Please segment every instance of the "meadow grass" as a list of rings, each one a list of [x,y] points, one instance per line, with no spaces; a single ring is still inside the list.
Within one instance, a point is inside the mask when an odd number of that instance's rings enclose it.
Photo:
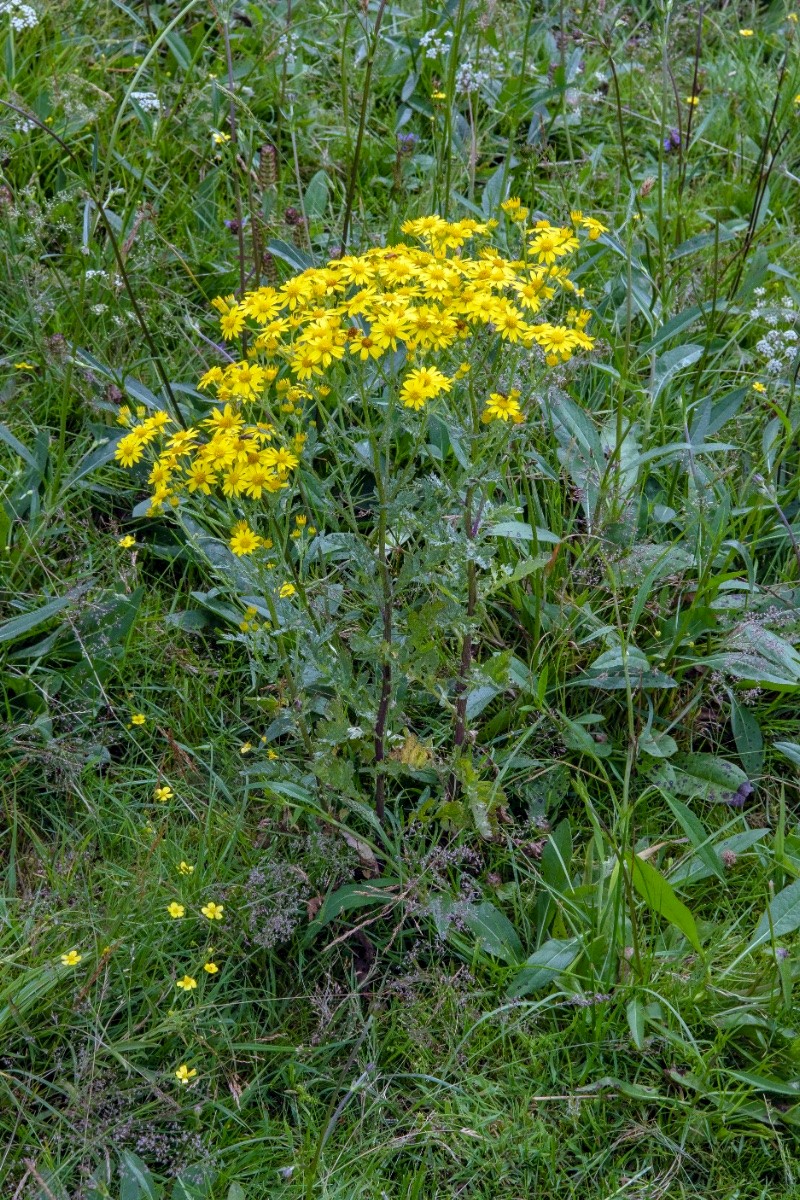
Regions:
[[[782,3],[334,3],[214,4],[0,2],[4,83],[0,119],[0,484],[3,884],[0,900],[0,1181],[12,1200],[515,1198],[707,1197],[736,1200],[800,1196],[800,1020],[793,992],[800,911],[800,694],[797,205],[800,156],[800,11]],[[407,553],[419,591],[403,613],[385,765],[372,755],[386,643],[368,569],[343,555],[324,570],[326,604],[270,641],[241,626],[254,585],[211,510],[182,523],[149,511],[146,477],[114,464],[122,404],[204,417],[213,403],[196,382],[224,353],[211,301],[398,240],[408,217],[497,219],[500,248],[513,257],[513,229],[500,206],[511,196],[560,227],[576,209],[607,227],[575,256],[571,275],[591,313],[592,352],[535,375],[497,361],[497,388],[520,385],[527,424],[519,436],[486,426],[484,462],[464,462],[456,423],[421,426],[419,479],[395,495],[377,558]],[[340,447],[297,476],[303,511],[328,534],[352,511],[357,534],[378,507],[383,441],[372,456],[343,423]],[[479,480],[497,532],[471,535],[472,478]],[[276,541],[291,547],[292,505],[275,506]],[[465,581],[470,554],[486,575],[475,607]],[[465,630],[475,639],[460,675]],[[387,810],[376,818],[377,777]]]

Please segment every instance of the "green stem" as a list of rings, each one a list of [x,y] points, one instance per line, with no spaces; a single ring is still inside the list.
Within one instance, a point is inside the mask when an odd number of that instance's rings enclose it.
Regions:
[[[342,227],[341,248],[343,253],[346,248],[352,215],[358,171],[366,123],[366,119],[374,62],[377,50],[380,29],[387,0],[380,0],[376,15],[371,44],[367,58],[356,142],[351,165]]]

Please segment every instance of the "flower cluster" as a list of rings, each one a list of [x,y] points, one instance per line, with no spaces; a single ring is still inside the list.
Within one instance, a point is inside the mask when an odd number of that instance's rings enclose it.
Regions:
[[[11,28],[16,32],[21,32],[26,29],[33,28],[39,23],[39,18],[34,8],[21,0],[0,0],[0,14],[9,14]]]
[[[432,29],[422,34],[419,40],[420,48],[425,51],[425,58],[432,59],[448,54],[453,37],[452,31],[446,31],[441,34]]]
[[[407,221],[401,230],[417,243],[403,242],[340,258],[292,277],[280,286],[262,286],[236,300],[233,296],[215,299],[223,339],[241,342],[245,357],[207,370],[198,387],[215,391],[216,403],[209,416],[188,429],[177,429],[167,412],[121,409],[119,420],[128,430],[117,443],[116,458],[125,468],[134,466],[156,445],[148,479],[153,488],[149,511],[179,506],[185,494],[203,496],[220,491],[224,497],[260,500],[285,489],[302,453],[306,435],[300,430],[283,444],[277,429],[282,414],[299,414],[308,403],[320,403],[331,391],[324,379],[335,381],[347,366],[370,372],[371,384],[388,385],[403,407],[418,411],[450,391],[471,369],[463,359],[483,332],[518,350],[540,349],[548,366],[556,366],[595,344],[585,330],[591,313],[572,307],[560,324],[540,318],[542,307],[558,294],[581,295],[569,276],[568,259],[579,247],[581,233],[595,241],[606,229],[600,222],[574,211],[569,227],[542,220],[528,223],[529,211],[515,198],[502,205],[520,235],[520,258],[504,258],[488,239],[497,222],[466,219],[449,223],[435,214]],[[522,421],[519,399],[493,393],[483,412],[487,419]],[[232,553],[243,556],[271,544],[242,521],[231,532]],[[451,375],[442,370],[447,356],[458,355]]]
[[[160,111],[160,102],[157,94],[149,91],[135,91],[130,93],[130,98],[145,112],[157,115]]]
[[[460,63],[456,71],[455,80],[455,92],[466,95],[477,92],[491,83],[494,79],[502,77],[503,64],[499,52],[490,46],[484,44],[473,58]]]
[[[800,349],[800,340],[794,326],[800,319],[800,311],[791,297],[778,297],[772,300],[768,299],[764,287],[755,288],[756,301],[751,312],[751,316],[767,325],[768,329],[758,340],[755,348],[762,360],[764,370],[771,376],[780,376],[788,373]]]

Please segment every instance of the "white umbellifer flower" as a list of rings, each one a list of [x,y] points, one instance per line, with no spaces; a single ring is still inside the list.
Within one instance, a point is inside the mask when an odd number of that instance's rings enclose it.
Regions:
[[[10,25],[14,31],[20,32],[26,29],[33,28],[38,24],[39,18],[34,8],[20,0],[0,0],[0,14],[8,14],[10,18]]]
[[[130,93],[130,98],[136,102],[143,111],[156,114],[160,112],[160,104],[159,99],[156,93],[143,91],[138,91]]]

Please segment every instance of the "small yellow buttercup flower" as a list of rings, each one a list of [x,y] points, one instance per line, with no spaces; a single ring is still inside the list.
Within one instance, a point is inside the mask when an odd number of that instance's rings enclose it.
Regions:
[[[214,145],[222,145],[231,140],[231,135],[227,133],[216,131],[212,132],[212,141]]]
[[[176,981],[176,986],[182,990],[189,991],[197,988],[197,980],[186,973],[182,978]]]
[[[686,97],[686,102],[689,106],[694,107],[699,105],[699,97],[696,95],[691,95]]]
[[[282,584],[278,593],[280,598],[288,598],[294,595],[296,591],[295,585],[287,582]]]
[[[269,749],[267,752],[267,758],[272,761],[277,760],[279,756],[277,752],[273,749]]]
[[[253,747],[251,742],[247,741],[240,746],[239,751],[241,755],[245,755],[251,752]]]
[[[154,799],[160,802],[164,802],[173,797],[174,794],[171,788],[167,785],[159,785],[154,790]]]
[[[194,870],[194,865],[188,863],[182,860],[179,865],[178,870],[181,875],[189,876],[193,874]]]
[[[752,386],[753,390],[760,394],[766,393],[767,389],[765,385],[759,381],[755,381]]]
[[[21,361],[13,365],[16,370],[35,370],[35,365],[25,361]]]
[[[170,916],[174,919],[182,918],[185,914],[185,907],[177,902],[173,901],[169,905],[167,910]]]
[[[740,36],[745,37],[752,37],[754,34],[754,30],[744,28],[739,30]]]
[[[210,902],[203,906],[200,910],[203,916],[210,920],[221,920],[223,915],[224,906],[217,904],[214,902]]]
[[[61,955],[61,963],[65,966],[76,966],[82,959],[82,955],[75,951],[74,949],[69,952]]]
[[[136,545],[136,539],[131,535],[126,535],[119,539],[118,544],[120,548],[129,549]]]
[[[183,1063],[175,1072],[176,1077],[180,1083],[186,1085],[193,1078],[198,1074],[195,1068],[190,1069]]]
[[[130,724],[133,726],[144,726],[147,718],[143,713],[138,712],[133,714],[132,713]]]
[[[204,971],[211,975],[218,973],[219,969],[217,965],[213,961],[209,961],[204,964]]]

